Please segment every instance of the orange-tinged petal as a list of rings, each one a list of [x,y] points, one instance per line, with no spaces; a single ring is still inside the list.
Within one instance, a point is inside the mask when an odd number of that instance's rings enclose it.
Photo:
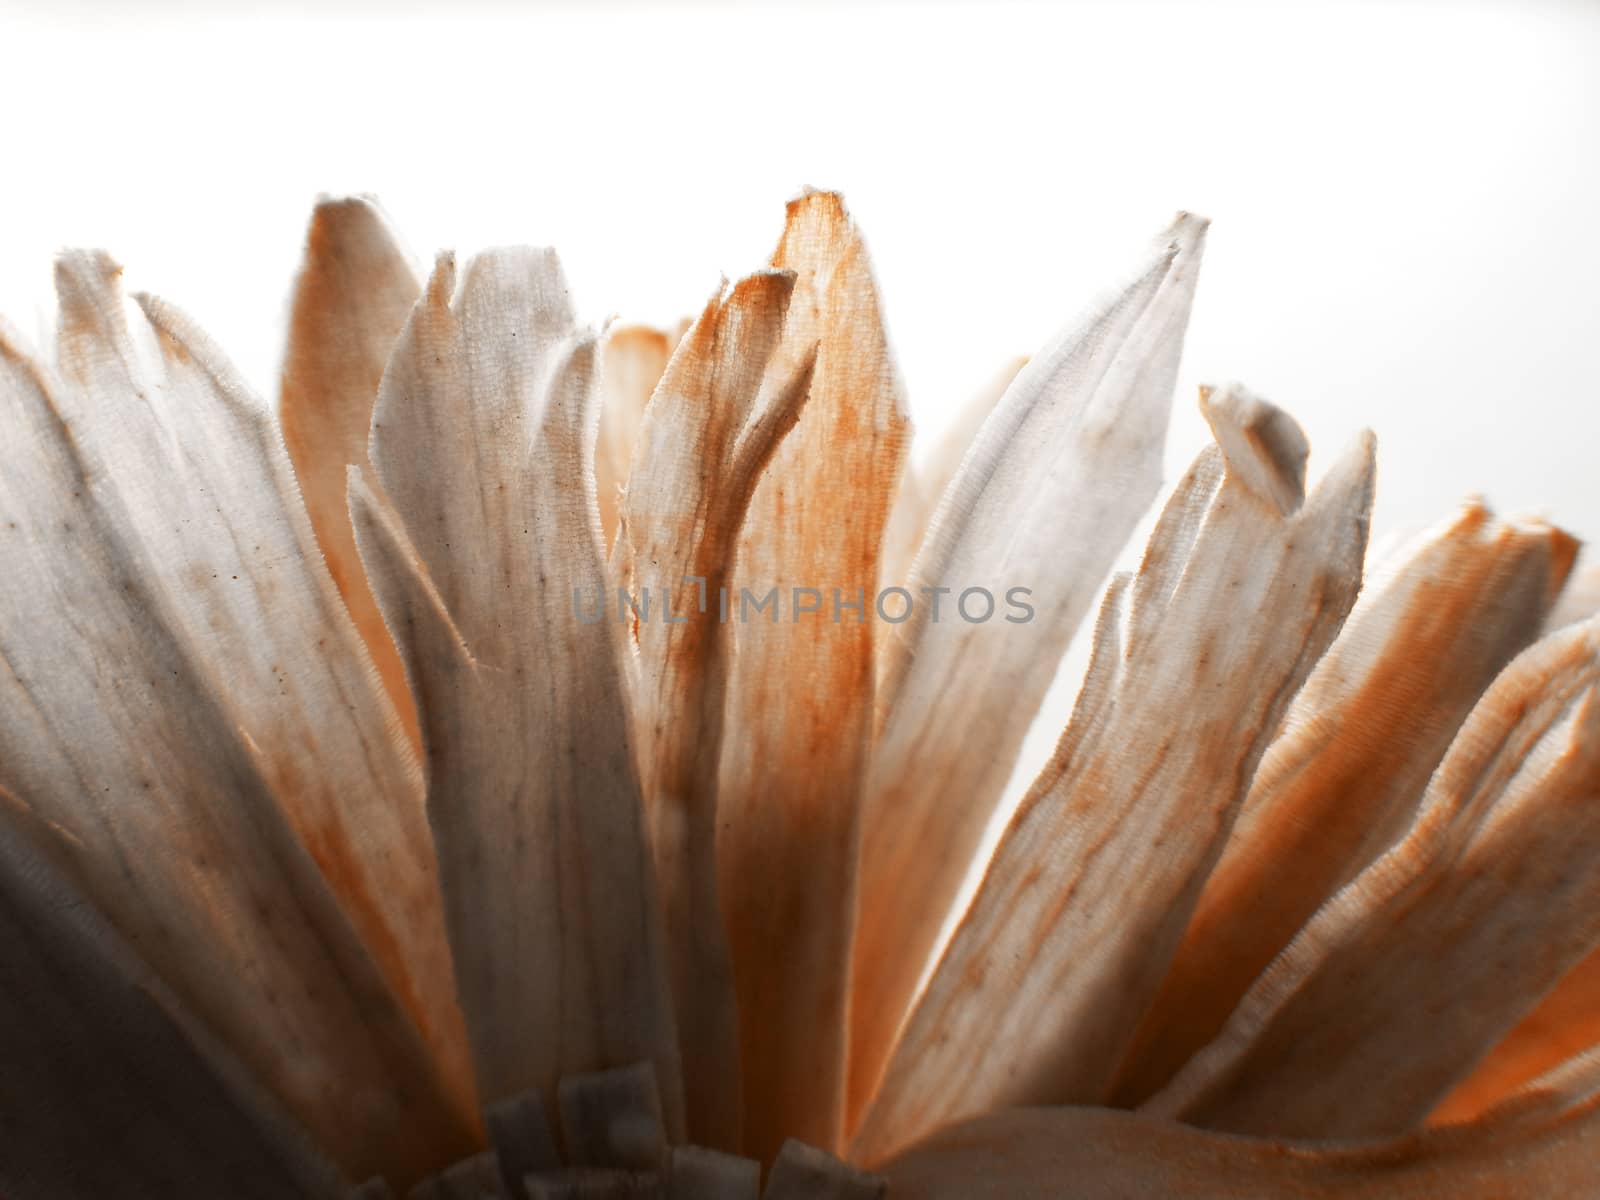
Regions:
[[[722,903],[729,934],[740,1019],[746,1153],[770,1162],[788,1136],[836,1152],[843,1134],[846,1013],[861,799],[872,731],[874,695],[874,601],[886,514],[907,446],[909,427],[864,242],[836,194],[810,193],[793,202],[773,266],[799,272],[784,337],[792,353],[817,352],[809,401],[756,488],[739,546],[734,582],[760,595],[772,587],[809,586],[823,592],[822,611],[795,620],[786,597],[782,619],[733,616],[735,648],[720,786],[717,841]],[[857,609],[833,609],[834,590]]]
[[[737,1021],[732,970],[717,888],[718,785],[733,629],[721,616],[737,539],[759,479],[783,437],[793,428],[809,391],[812,349],[796,364],[768,372],[780,344],[795,278],[792,272],[762,271],[713,298],[685,334],[646,411],[612,562],[616,584],[647,609],[633,614],[628,632],[638,654],[635,703],[641,769],[669,948],[684,1063],[691,1140],[718,1149],[737,1150],[742,1137]]]
[[[1414,819],[1427,783],[1463,720],[1502,667],[1536,636],[1571,565],[1577,544],[1568,535],[1537,522],[1500,522],[1474,500],[1451,522],[1402,552],[1396,565],[1365,590],[1349,621],[1289,710],[1284,730],[1267,752],[1217,867],[1208,880],[1172,966],[1124,1067],[1112,1102],[1130,1107],[1147,1098],[1217,1033],[1246,990],[1329,896],[1400,838]]]
[[[1600,1046],[1600,950],[1595,950],[1567,973],[1552,991],[1543,998],[1440,1103],[1429,1116],[1429,1123],[1442,1124],[1471,1120],[1521,1091],[1542,1075]]]
[[[648,401],[665,368],[679,334],[635,325],[609,328],[600,346],[600,361],[602,401],[595,453],[595,480],[604,543],[609,549],[614,543],[618,525],[621,496],[628,480],[639,431]]]
[[[1010,822],[973,901],[910,1018],[854,1143],[853,1155],[874,1163],[939,1126],[1003,1104],[1099,1102],[1175,949],[1201,884],[1220,851],[1262,751],[1293,695],[1342,624],[1359,588],[1373,483],[1372,441],[1363,436],[1302,503],[1305,439],[1287,415],[1234,385],[1203,394],[1202,405],[1219,444],[1203,453],[1162,514],[1136,577],[1116,580],[1103,606],[1088,676],[1057,750]]]
[[[319,201],[311,219],[303,264],[295,285],[279,398],[279,420],[316,538],[330,572],[414,745],[418,738],[415,713],[397,653],[372,596],[353,539],[346,498],[346,467],[366,464],[371,414],[388,356],[420,292],[420,284],[381,211],[369,199],[349,198]]]
[[[1324,907],[1248,993],[1221,1032],[1147,1107],[1157,1113],[1228,1131],[1288,1136],[1381,1136],[1412,1129],[1565,974],[1600,942],[1600,679],[1600,619],[1551,634],[1514,660],[1476,706],[1435,775],[1413,829]]]
[[[1509,1200],[1514,1197],[1582,1197],[1600,1190],[1600,1103],[1592,1101],[1572,1111],[1538,1120],[1503,1120],[1387,1141],[1351,1144],[1260,1140],[1218,1134],[1134,1113],[1106,1109],[1042,1108],[998,1111],[942,1132],[885,1166],[893,1200],[1149,1200],[1239,1200],[1270,1197],[1297,1200]]]

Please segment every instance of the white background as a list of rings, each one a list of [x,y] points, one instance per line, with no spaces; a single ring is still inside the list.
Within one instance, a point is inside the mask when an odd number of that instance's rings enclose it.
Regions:
[[[50,255],[65,244],[104,244],[127,265],[130,287],[158,291],[200,317],[263,391],[272,389],[305,214],[318,191],[378,193],[418,256],[512,240],[557,245],[586,313],[665,321],[694,310],[720,279],[757,266],[779,233],[783,202],[803,184],[843,188],[871,246],[916,420],[925,434],[1009,355],[1030,350],[1129,265],[1176,208],[1197,209],[1214,221],[1177,399],[1168,472],[1175,476],[1206,438],[1192,400],[1197,382],[1237,377],[1298,415],[1313,439],[1313,474],[1364,424],[1379,432],[1378,532],[1430,523],[1475,490],[1503,511],[1543,510],[1582,536],[1600,540],[1600,393],[1594,377],[1600,271],[1600,5],[1557,3],[1219,6],[933,4],[482,7],[449,11],[375,3],[313,8],[100,6],[83,1],[1,8],[0,307],[29,334],[48,324]],[[1052,702],[1051,738],[1071,690]]]

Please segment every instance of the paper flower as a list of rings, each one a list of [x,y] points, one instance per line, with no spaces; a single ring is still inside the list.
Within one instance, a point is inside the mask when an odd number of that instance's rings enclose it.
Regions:
[[[1497,520],[1476,500],[1362,582],[1375,447],[1363,434],[1307,495],[1305,437],[1287,414],[1232,383],[1201,392],[1215,441],[1169,496],[1136,574],[1106,577],[1152,499],[1206,223],[1181,214],[1123,286],[1004,379],[957,424],[971,442],[907,468],[910,429],[862,239],[835,194],[797,198],[770,266],[716,291],[686,330],[588,329],[577,323],[555,254],[526,248],[439,261],[421,285],[374,206],[356,199],[318,206],[295,299],[278,412],[261,403],[195,325],[158,299],[126,299],[105,254],[63,255],[56,365],[0,335],[0,1194],[8,1199],[369,1196],[754,1198],[783,1197],[1564,1196],[1599,1190],[1600,628],[1593,591],[1562,594],[1577,544],[1543,522]],[[1014,761],[1071,637],[1097,604],[1092,664],[1055,754],[1003,830],[969,905],[955,913]]]

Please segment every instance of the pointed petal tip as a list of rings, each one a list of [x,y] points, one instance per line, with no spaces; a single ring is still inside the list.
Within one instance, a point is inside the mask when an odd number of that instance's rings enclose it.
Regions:
[[[1364,494],[1364,499],[1357,505],[1364,520],[1369,516],[1375,487],[1377,440],[1372,430],[1364,428],[1356,435],[1335,460],[1314,492],[1313,501],[1326,496],[1333,505],[1344,505],[1351,494]]]
[[[452,250],[440,250],[435,254],[434,263],[425,287],[424,297],[428,305],[435,308],[448,307],[456,290],[457,266],[456,253]]]

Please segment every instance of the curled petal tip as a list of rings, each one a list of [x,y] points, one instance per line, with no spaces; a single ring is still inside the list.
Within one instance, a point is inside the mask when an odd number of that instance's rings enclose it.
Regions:
[[[1305,472],[1310,446],[1298,423],[1284,411],[1235,383],[1201,389],[1200,407],[1225,458],[1228,471],[1287,516],[1299,508],[1305,493]]]

